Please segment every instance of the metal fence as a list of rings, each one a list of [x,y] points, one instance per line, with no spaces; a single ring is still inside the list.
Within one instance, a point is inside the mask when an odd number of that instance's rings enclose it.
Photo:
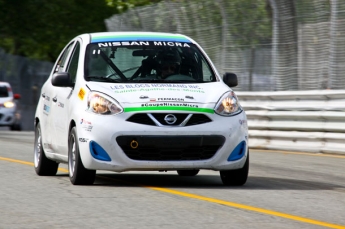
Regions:
[[[105,20],[108,31],[157,31],[181,33],[190,36],[201,44],[214,62],[220,73],[233,72],[239,76],[239,86],[237,90],[248,91],[262,91],[330,89],[345,89],[345,26],[345,0],[259,0],[255,1],[249,0],[218,0],[214,1],[206,0],[178,0],[170,1],[166,0],[156,4],[132,9],[120,15],[115,15]]]
[[[14,92],[22,95],[21,104],[26,105],[36,105],[38,95],[40,88],[48,77],[52,69],[53,63],[44,61],[40,61],[31,59],[25,57],[8,54],[0,49],[0,81],[5,81],[10,83]]]
[[[22,130],[33,130],[34,128],[33,122],[34,118],[34,114],[37,103],[39,96],[41,87],[48,77],[53,67],[53,63],[42,61],[35,60],[27,58],[21,56],[11,55],[6,53],[0,48],[0,81],[5,81],[10,83],[12,87],[13,92],[21,95],[19,102],[18,100],[19,112],[21,115]]]

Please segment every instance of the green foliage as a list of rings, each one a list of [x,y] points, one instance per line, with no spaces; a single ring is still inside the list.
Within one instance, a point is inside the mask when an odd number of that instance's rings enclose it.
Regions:
[[[157,3],[163,0],[105,0],[108,6],[109,6],[116,9],[119,13],[121,13],[135,7],[151,4]]]
[[[97,0],[56,0],[52,1],[38,0],[0,0],[0,43],[0,47],[9,53],[49,61],[55,61],[61,50],[67,42],[77,35],[82,33],[106,31],[104,20],[110,17],[114,14],[120,13],[137,6],[142,6],[159,2],[162,0],[105,0],[101,1]],[[265,8],[266,4],[266,0],[230,0],[216,1],[172,0],[182,6],[194,2],[198,5],[197,9],[193,10],[192,14],[186,12],[186,17],[191,17],[190,21],[201,20],[199,21],[210,20],[220,25],[220,32],[221,34],[222,17],[219,13],[219,1],[226,12],[226,17],[230,19],[226,22],[231,29],[230,35],[236,43],[246,45],[253,45],[271,38],[271,22],[268,16]]]
[[[223,1],[226,6],[226,13],[229,19],[228,24],[231,29],[231,34],[239,45],[248,45],[255,46],[260,43],[270,42],[272,34],[272,22],[269,16],[270,12],[267,12],[267,2],[264,0],[235,0],[231,1]]]
[[[299,15],[296,19],[298,23],[306,23],[304,24],[329,21],[330,15],[330,0],[316,0],[312,1],[308,0],[297,0],[299,1],[295,1],[296,15]]]
[[[38,0],[0,0],[0,34],[0,46],[7,52],[32,58],[51,61],[55,61],[61,50],[67,42],[77,35],[81,33],[105,31],[104,19],[109,17],[115,13],[117,13],[116,9],[109,7],[104,1],[84,0],[56,0],[52,1]]]

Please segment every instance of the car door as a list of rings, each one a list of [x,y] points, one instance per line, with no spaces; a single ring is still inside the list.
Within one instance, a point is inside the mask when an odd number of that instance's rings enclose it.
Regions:
[[[71,96],[74,89],[73,87],[55,87],[55,97],[53,98],[54,108],[54,112],[56,112],[56,117],[53,123],[54,126],[55,136],[53,140],[53,145],[58,149],[58,153],[67,158],[68,152],[68,140],[70,117],[69,118],[70,112],[70,108]],[[77,73],[79,64],[80,50],[80,45],[81,47],[80,41],[76,41],[74,46],[71,52],[71,54],[68,58],[67,65],[64,71],[68,72],[70,75],[72,83],[75,83]]]
[[[53,99],[55,95],[55,89],[57,88],[52,85],[51,80],[52,74],[62,70],[63,69],[68,56],[73,46],[74,42],[71,42],[63,49],[55,63],[53,70],[50,77],[43,85],[41,90],[42,108],[42,115],[40,115],[40,120],[42,132],[42,138],[44,150],[48,153],[54,154],[56,152],[56,148],[53,147],[52,140],[54,137],[53,124],[52,120],[54,120],[54,113],[53,115],[54,108],[52,99]]]
[[[67,123],[68,107],[64,100],[72,93],[73,87],[60,87],[52,86],[50,94],[51,105],[50,110],[50,116],[48,117],[50,130],[49,130],[52,137],[51,142],[52,148],[57,157],[62,158],[63,161],[68,159],[63,157],[68,154],[61,147],[61,139],[64,138],[67,142],[68,136],[61,136],[61,132],[62,134],[66,128]],[[67,72],[70,61],[76,42],[72,41],[67,45],[56,66],[54,70],[53,74],[59,72]]]

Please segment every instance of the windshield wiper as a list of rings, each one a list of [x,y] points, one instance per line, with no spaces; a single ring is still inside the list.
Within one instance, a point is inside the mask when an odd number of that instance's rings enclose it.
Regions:
[[[114,79],[102,76],[87,76],[86,79],[90,79],[104,82],[111,82],[120,83],[124,82],[124,81],[116,79]]]

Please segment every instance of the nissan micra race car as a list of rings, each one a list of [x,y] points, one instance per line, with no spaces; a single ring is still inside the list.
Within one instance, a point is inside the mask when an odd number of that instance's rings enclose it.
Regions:
[[[120,172],[129,171],[176,171],[179,176],[196,176],[201,169],[219,171],[222,182],[226,185],[243,185],[247,181],[249,166],[248,133],[246,114],[239,104],[237,96],[231,88],[237,86],[237,76],[232,73],[226,73],[221,77],[205,52],[193,39],[179,34],[144,32],[105,32],[79,35],[69,42],[59,56],[48,79],[42,87],[34,121],[35,129],[34,160],[35,170],[38,175],[49,176],[57,173],[59,163],[67,163],[71,183],[75,185],[85,185],[94,183],[97,170]]]

